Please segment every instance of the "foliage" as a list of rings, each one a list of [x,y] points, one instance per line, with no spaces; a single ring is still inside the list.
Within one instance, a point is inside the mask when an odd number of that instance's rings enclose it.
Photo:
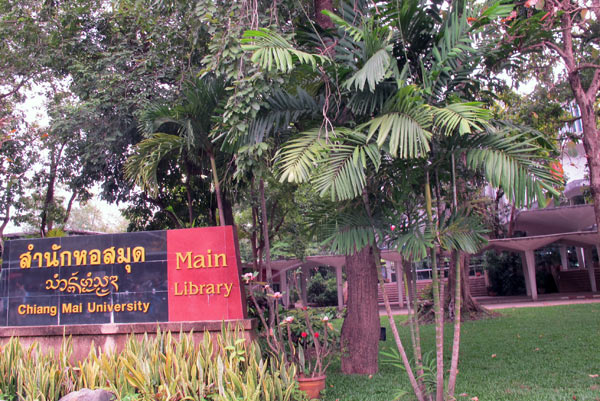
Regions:
[[[0,254],[3,250],[2,245],[4,229],[15,216],[24,213],[25,205],[21,202],[30,180],[29,176],[32,166],[32,161],[38,157],[34,146],[37,132],[24,124],[20,119],[11,114],[11,110],[8,108],[0,111]]]
[[[525,294],[525,280],[523,274],[520,257],[516,253],[510,252],[505,252],[497,253],[493,251],[489,251],[485,253],[484,266],[488,272],[488,276],[490,280],[490,290],[499,296],[520,295]]]
[[[314,304],[320,307],[325,306],[336,306],[338,301],[337,294],[337,282],[335,274],[330,273],[333,269],[320,269],[312,275],[308,284],[307,290],[308,304]]]
[[[190,80],[185,83],[179,102],[171,106],[153,103],[142,112],[140,129],[146,138],[135,146],[125,165],[125,176],[139,187],[147,199],[160,208],[163,213],[168,213],[176,226],[191,226],[198,217],[195,213],[203,210],[197,207],[210,202],[210,194],[206,193],[209,188],[213,188],[219,205],[221,200],[220,180],[224,180],[220,172],[225,169],[224,165],[230,161],[230,155],[218,151],[220,145],[213,142],[209,136],[212,128],[212,120],[219,105],[224,101],[225,91],[225,84],[222,80],[207,76],[201,79]],[[210,208],[199,218],[205,221],[216,220]],[[180,193],[179,198],[172,199],[175,192]],[[211,177],[212,181],[208,181],[205,177]]]
[[[510,130],[491,121],[491,114],[482,103],[474,102],[479,84],[476,78],[487,36],[483,35],[489,22],[507,15],[511,8],[499,2],[477,5],[473,4],[413,1],[403,5],[391,2],[376,6],[364,13],[360,7],[341,7],[337,15],[329,12],[338,28],[321,36],[315,31],[307,42],[315,54],[322,50],[316,43],[333,43],[332,67],[324,65],[313,78],[322,80],[324,93],[331,91],[330,84],[336,85],[332,95],[327,96],[321,119],[309,122],[299,118],[298,124],[307,127],[285,144],[276,156],[281,182],[308,183],[323,197],[333,201],[315,213],[314,226],[321,228],[332,251],[350,256],[370,246],[378,263],[377,251],[384,239],[407,258],[422,260],[431,254],[433,270],[433,295],[438,333],[441,338],[442,313],[436,262],[437,249],[458,252],[477,252],[485,242],[485,229],[468,204],[458,209],[456,196],[448,209],[441,203],[450,203],[448,194],[443,198],[444,184],[450,181],[456,191],[455,161],[459,160],[462,168],[480,172],[493,186],[502,188],[509,199],[519,205],[529,204],[535,199],[542,203],[547,193],[559,195],[554,186],[559,184],[545,164],[548,158],[533,139],[524,135],[509,135]],[[403,166],[417,171],[425,169],[424,197],[427,220],[415,219],[395,240],[389,241],[389,216],[381,215],[388,198],[382,188],[403,185],[394,178],[381,173],[390,165],[410,161]],[[444,387],[443,344],[440,337],[437,343],[437,374],[435,394],[429,392],[422,380],[415,378],[399,337],[395,337],[414,391],[419,401],[435,395],[437,400],[454,396],[454,382],[457,372],[460,320],[457,316],[456,336],[447,392]],[[275,65],[285,72],[291,59],[299,53],[282,44],[274,51],[272,44],[281,42],[278,32],[262,30],[253,47],[253,59],[268,71]],[[417,53],[410,55],[412,43],[427,42]],[[420,371],[421,356],[416,354],[414,369]],[[413,22],[418,24],[412,31],[405,28]],[[352,110],[352,118],[341,117]],[[396,218],[405,211],[393,211]],[[434,217],[435,201],[439,205]]]
[[[286,366],[276,358],[262,359],[261,351],[256,343],[248,343],[239,335],[239,331],[223,327],[221,334],[214,337],[206,332],[200,342],[195,344],[192,333],[173,335],[169,332],[158,331],[155,336],[130,336],[121,352],[103,352],[93,348],[87,358],[77,364],[69,363],[73,345],[69,339],[65,340],[58,354],[44,352],[37,343],[28,348],[23,347],[17,338],[12,338],[2,349],[0,360],[0,385],[4,397],[16,397],[24,401],[45,400],[56,400],[68,393],[83,388],[104,388],[114,393],[118,399],[159,400],[215,400],[230,401],[244,399],[290,401],[304,399],[295,382],[296,371],[294,366]]]
[[[319,313],[303,305],[300,310],[288,313],[278,303],[284,295],[279,292],[274,292],[268,284],[255,281],[258,273],[246,273],[242,277],[246,284],[246,291],[251,300],[254,307],[254,313],[259,317],[261,325],[260,337],[267,345],[266,350],[271,356],[281,358],[283,364],[296,366],[299,370],[299,374],[309,377],[317,377],[325,374],[331,360],[331,354],[339,343],[339,338],[330,322],[330,315]],[[263,293],[267,304],[266,308],[260,304],[258,298],[262,298]],[[298,283],[294,276],[292,280],[299,293]],[[284,311],[288,316],[282,317]]]

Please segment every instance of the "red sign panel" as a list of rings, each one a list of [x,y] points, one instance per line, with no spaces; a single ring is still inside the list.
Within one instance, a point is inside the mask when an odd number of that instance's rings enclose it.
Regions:
[[[232,226],[224,226],[167,231],[167,265],[168,287],[168,311],[169,321],[188,321],[242,319],[244,315],[242,304],[242,294],[238,266],[238,255]]]

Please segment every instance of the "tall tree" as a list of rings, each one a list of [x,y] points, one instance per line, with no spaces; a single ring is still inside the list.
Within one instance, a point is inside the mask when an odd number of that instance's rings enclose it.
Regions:
[[[505,60],[517,55],[525,56],[524,68],[530,68],[534,71],[540,71],[538,67],[545,67],[547,73],[538,75],[548,79],[551,86],[556,76],[564,82],[568,82],[574,99],[580,110],[583,129],[583,142],[587,157],[590,174],[590,187],[593,199],[597,226],[600,227],[600,130],[598,126],[598,107],[597,100],[600,89],[600,0],[585,1],[573,0],[529,0],[524,3],[515,3],[515,9],[511,15],[502,21],[503,41],[501,46],[491,53],[490,64],[496,67],[505,67]]]
[[[345,214],[329,215],[332,247],[347,254],[361,252],[366,247],[371,247],[375,267],[379,263],[378,242],[383,240],[383,233],[372,204],[379,206],[378,195],[381,187],[379,169],[390,160],[399,159],[413,160],[427,172],[423,190],[428,218],[424,235],[421,226],[415,226],[413,235],[398,240],[398,249],[414,258],[421,258],[430,253],[433,268],[437,366],[435,397],[438,401],[444,399],[443,316],[436,265],[438,249],[474,252],[483,241],[478,226],[468,215],[456,210],[454,214],[434,213],[434,204],[442,201],[439,192],[434,194],[431,189],[439,189],[438,173],[448,164],[450,157],[465,154],[468,167],[481,170],[494,186],[502,186],[510,198],[519,203],[530,201],[550,187],[552,175],[530,158],[535,157],[537,148],[527,141],[521,141],[519,150],[514,145],[515,139],[506,137],[506,133],[487,123],[490,114],[473,103],[461,102],[459,96],[474,87],[469,76],[478,63],[477,50],[471,47],[473,30],[468,25],[469,11],[464,4],[453,4],[449,13],[442,13],[438,3],[425,12],[416,1],[412,7],[398,9],[391,3],[388,10],[372,11],[390,17],[388,24],[377,23],[370,17],[357,15],[345,7],[341,18],[329,14],[340,27],[334,59],[340,91],[349,99],[347,108],[355,118],[339,117],[350,114],[341,112],[322,122],[321,127],[305,131],[286,145],[280,155],[283,180],[310,181],[318,192],[347,206]],[[306,62],[317,61],[291,48],[281,37],[263,31],[252,33],[254,56],[265,67],[287,68],[286,58],[275,56],[279,51]],[[420,50],[420,55],[410,54],[410,41],[404,35],[404,26],[395,23],[417,21],[432,30],[429,46]],[[418,399],[423,399],[428,392],[413,372],[399,337],[395,332],[398,348]],[[494,3],[484,10],[488,18],[496,18],[506,12],[506,8]],[[352,329],[365,339],[371,327],[359,322]],[[451,378],[456,376],[458,356],[456,351],[451,366]],[[445,16],[440,21],[430,18],[428,12]],[[398,58],[394,57],[394,39],[398,39]],[[349,362],[357,348],[349,348]],[[361,344],[361,338],[348,346]],[[347,105],[338,103],[337,111]],[[460,331],[455,331],[457,345]],[[459,291],[461,280],[456,280]]]
[[[168,107],[157,105],[151,107],[143,114],[144,130],[148,138],[138,144],[133,155],[129,159],[126,166],[126,175],[152,196],[157,193],[158,185],[157,173],[161,161],[172,153],[179,154],[181,167],[184,171],[186,189],[188,201],[188,224],[192,224],[195,217],[192,213],[193,201],[191,190],[193,179],[201,179],[205,173],[211,177],[216,198],[220,225],[233,224],[226,221],[225,206],[221,189],[221,175],[217,165],[217,157],[224,155],[219,152],[218,142],[214,144],[210,136],[212,120],[218,105],[225,100],[225,82],[219,79],[206,77],[188,82],[182,94],[181,104],[174,107]],[[221,163],[221,170],[226,170]]]

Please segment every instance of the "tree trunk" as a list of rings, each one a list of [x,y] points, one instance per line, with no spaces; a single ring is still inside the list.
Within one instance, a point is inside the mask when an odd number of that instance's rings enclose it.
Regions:
[[[577,92],[573,89],[576,93],[576,97],[580,110],[583,129],[583,143],[586,154],[589,169],[590,183],[590,190],[593,198],[596,226],[600,228],[600,131],[597,127],[596,117],[594,111],[594,102],[582,93],[577,96]]]
[[[475,320],[490,315],[490,311],[479,304],[473,297],[470,290],[469,271],[470,255],[461,253],[461,272],[460,276],[461,282],[461,318],[463,321],[468,320]],[[453,306],[455,305],[455,292],[450,289],[455,289],[455,282],[456,262],[455,253],[453,253],[450,260],[448,284],[448,290],[446,293],[446,303],[448,312],[453,314],[449,316],[449,320],[454,320]]]
[[[8,224],[10,220],[10,205],[9,204],[5,205],[4,204],[5,210],[5,214],[2,221],[0,225],[0,258],[2,257],[4,248],[4,243],[3,236],[4,230]]]
[[[375,374],[378,370],[378,345],[380,326],[377,297],[377,274],[372,247],[368,246],[350,256],[346,256],[346,270],[348,286],[348,292],[347,315],[342,326],[341,335],[342,352],[341,361],[341,369],[344,374]]]
[[[315,15],[315,19],[317,23],[321,28],[326,29],[332,29],[334,26],[334,24],[330,18],[322,13],[323,10],[333,11],[333,0],[314,0]]]
[[[69,219],[73,204],[78,194],[78,191],[74,190],[69,200],[64,219],[63,220],[63,229],[67,224]]]
[[[233,206],[231,201],[230,200],[230,195],[228,191],[223,191],[222,194],[223,211],[224,217],[225,225],[231,226],[235,226],[235,221],[233,211]]]
[[[209,156],[210,160],[212,173],[213,177],[213,184],[215,188],[215,194],[216,194],[219,217],[219,226],[225,226],[226,224],[224,213],[223,205],[222,196],[215,158],[213,154],[209,152]]]
[[[595,103],[600,86],[600,70],[597,66],[591,67],[593,71],[593,77],[589,87],[585,89],[582,82],[582,63],[577,64],[573,42],[573,15],[569,12],[565,12],[560,16],[563,39],[563,50],[559,53],[563,59],[568,72],[568,80],[580,110],[583,129],[583,142],[587,158],[590,176],[590,188],[594,203],[594,207],[597,229],[600,229],[600,130],[598,130],[597,119],[595,112]],[[572,6],[570,2],[563,2],[565,11]],[[598,16],[599,9],[594,9],[594,13]],[[597,0],[594,5],[597,6]]]
[[[266,276],[266,280],[269,285],[272,285],[272,271],[270,249],[270,245],[269,232],[267,210],[265,192],[264,185],[264,181],[263,178],[259,179],[259,190],[261,209],[262,228],[265,246],[265,260]]]

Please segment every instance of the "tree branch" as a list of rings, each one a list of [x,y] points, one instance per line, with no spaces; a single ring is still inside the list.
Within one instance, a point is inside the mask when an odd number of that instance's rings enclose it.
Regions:
[[[550,48],[559,54],[559,56],[565,60],[565,64],[567,64],[567,54],[557,45],[553,43],[548,41],[545,41],[541,43],[543,45],[549,48]]]
[[[581,63],[570,73],[573,74],[581,70],[586,69],[600,69],[600,65],[599,64],[587,63]]]
[[[22,79],[21,82],[10,91],[6,93],[2,94],[0,94],[0,100],[4,99],[13,95],[17,93],[25,84],[30,78],[31,77],[26,77]]]

